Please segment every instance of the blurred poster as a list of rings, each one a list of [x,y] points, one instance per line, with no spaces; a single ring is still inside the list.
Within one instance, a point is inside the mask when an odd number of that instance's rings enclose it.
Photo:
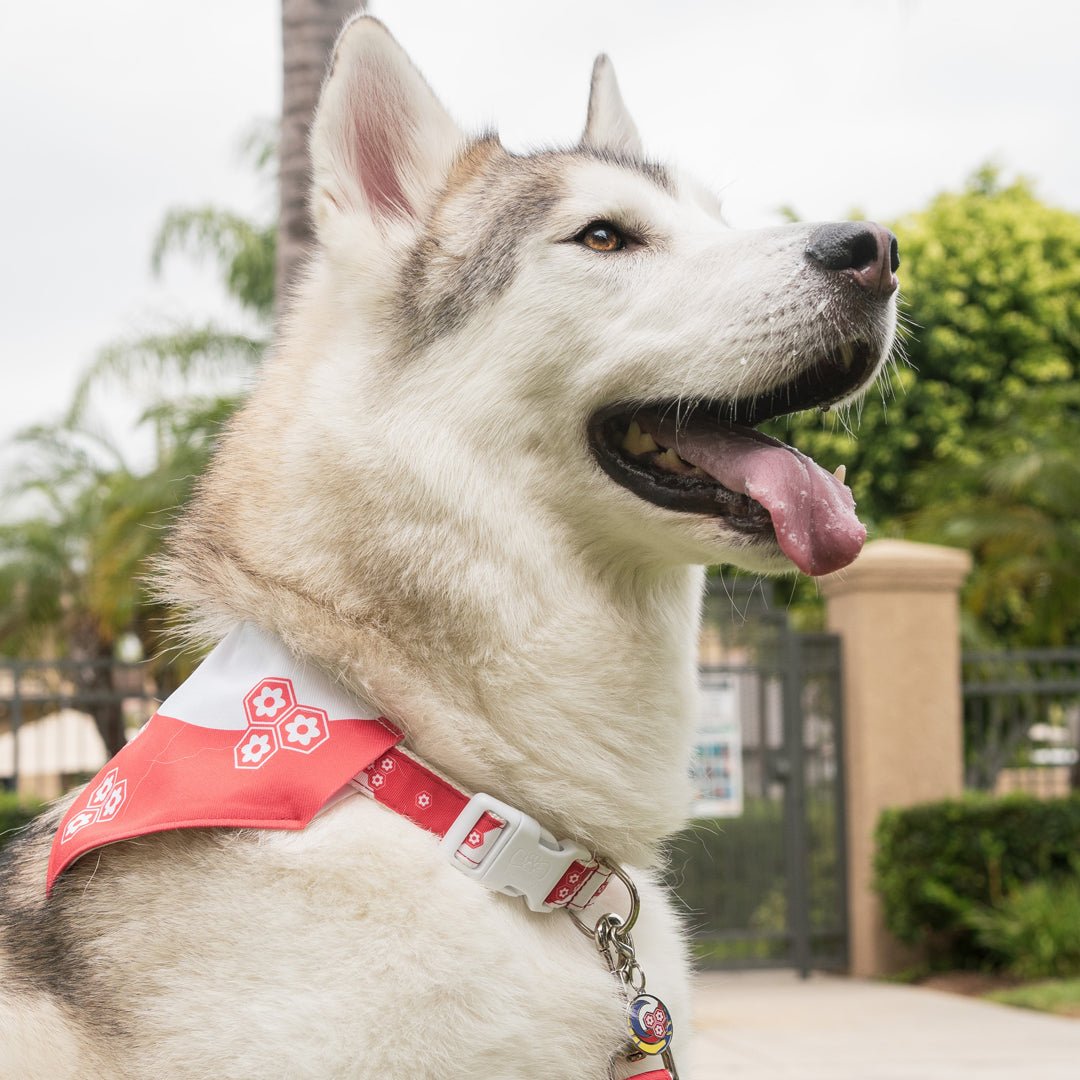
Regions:
[[[735,817],[741,815],[743,807],[742,743],[738,688],[733,678],[721,675],[705,676],[702,685],[702,712],[692,770],[696,793],[693,811],[695,817]]]

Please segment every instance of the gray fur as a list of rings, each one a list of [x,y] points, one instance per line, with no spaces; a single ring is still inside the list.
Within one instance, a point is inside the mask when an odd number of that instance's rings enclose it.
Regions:
[[[401,268],[399,324],[410,349],[422,348],[463,325],[474,311],[500,294],[513,278],[522,241],[540,227],[559,197],[561,176],[549,168],[539,168],[535,159],[512,156],[495,143],[486,140],[474,145],[464,161],[480,160],[480,167],[461,187],[450,187]],[[473,224],[466,249],[449,249],[445,231],[440,228],[442,218],[449,212],[468,215]]]
[[[565,189],[564,177],[567,167],[583,160],[594,160],[639,173],[669,196],[676,191],[675,181],[665,166],[606,148],[583,145],[571,150],[550,150],[524,156],[508,153],[492,135],[474,142],[463,155],[442,196],[401,268],[399,302],[396,319],[402,344],[410,352],[423,349],[464,325],[474,313],[493,301],[512,283],[524,243],[542,229]],[[465,248],[449,246],[461,242],[461,233],[445,223],[450,216],[469,219],[470,233]]]

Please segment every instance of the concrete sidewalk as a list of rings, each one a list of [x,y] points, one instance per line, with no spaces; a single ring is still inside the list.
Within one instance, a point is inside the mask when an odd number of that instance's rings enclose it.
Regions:
[[[1080,1022],[926,989],[831,976],[815,976],[805,982],[789,971],[745,973],[702,973],[696,982],[695,1031],[688,1054],[684,1040],[678,1040],[686,1080],[1080,1080]]]

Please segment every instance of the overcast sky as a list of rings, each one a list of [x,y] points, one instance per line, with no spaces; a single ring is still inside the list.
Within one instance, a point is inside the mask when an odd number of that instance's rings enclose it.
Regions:
[[[1068,2],[980,0],[790,0],[550,0],[525,4],[508,0],[376,0],[371,6],[410,52],[451,111],[466,127],[497,126],[511,149],[574,141],[582,128],[592,57],[603,49],[614,59],[625,97],[653,156],[679,161],[723,194],[728,218],[739,228],[775,223],[777,206],[788,203],[812,220],[845,217],[854,208],[885,221],[921,206],[938,190],[957,186],[987,158],[1033,177],[1046,200],[1080,210],[1080,5]],[[251,123],[276,116],[281,99],[278,0],[3,0],[0,4],[0,189],[6,212],[0,267],[0,437],[61,412],[79,371],[106,342],[193,315],[226,313],[211,276],[175,260],[159,282],[149,272],[150,240],[167,207],[211,202],[257,217],[274,213],[274,193],[258,183],[236,149]]]

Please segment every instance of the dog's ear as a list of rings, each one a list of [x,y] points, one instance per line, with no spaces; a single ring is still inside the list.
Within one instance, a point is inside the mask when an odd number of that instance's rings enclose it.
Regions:
[[[582,145],[637,157],[643,156],[643,149],[638,130],[624,103],[611,61],[606,55],[600,54],[594,62],[586,125],[581,141]]]
[[[335,47],[331,68],[324,84],[312,129],[311,150],[313,176],[312,207],[317,229],[341,212],[363,215],[384,229],[399,221],[409,223],[422,218],[445,181],[448,170],[464,143],[463,135],[399,44],[378,20],[360,15],[345,26]]]

